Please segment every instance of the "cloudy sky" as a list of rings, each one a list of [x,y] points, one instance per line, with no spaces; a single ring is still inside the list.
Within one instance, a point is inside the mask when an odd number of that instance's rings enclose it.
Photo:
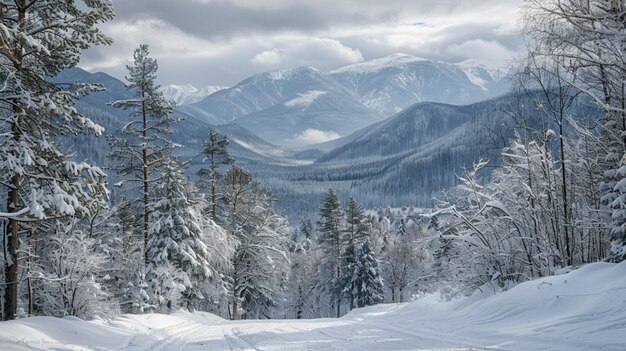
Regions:
[[[326,70],[399,52],[451,62],[473,59],[488,65],[503,65],[515,55],[520,46],[518,12],[521,0],[113,0],[117,15],[115,20],[102,26],[103,30],[116,41],[112,46],[90,49],[84,56],[80,66],[90,71],[103,71],[123,79],[126,64],[130,62],[133,50],[141,43],[149,43],[153,56],[159,60],[159,76],[161,84],[232,85],[250,75],[269,70],[291,68],[306,65]]]

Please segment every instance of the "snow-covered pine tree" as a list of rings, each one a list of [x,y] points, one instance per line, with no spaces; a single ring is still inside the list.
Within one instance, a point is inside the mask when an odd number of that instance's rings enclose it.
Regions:
[[[123,181],[119,185],[126,183],[137,184],[131,188],[141,196],[127,203],[130,207],[137,201],[142,202],[142,213],[136,217],[138,226],[143,227],[144,253],[144,263],[148,265],[147,245],[149,238],[150,206],[153,201],[150,197],[154,194],[153,186],[170,160],[171,151],[176,145],[164,137],[173,132],[169,129],[175,121],[171,114],[174,103],[165,99],[156,82],[156,75],[158,68],[157,60],[150,57],[148,45],[142,44],[134,53],[134,64],[127,66],[128,74],[126,78],[128,82],[127,89],[136,94],[134,99],[115,101],[109,104],[114,107],[129,110],[131,121],[122,128],[122,138],[110,137],[109,141],[112,147],[111,157],[114,162],[113,169],[123,176]]]
[[[340,318],[341,312],[341,299],[343,292],[343,288],[341,282],[342,276],[343,254],[345,243],[344,226],[344,215],[341,204],[338,199],[336,193],[330,188],[324,196],[320,210],[320,219],[318,222],[319,244],[323,253],[323,260],[325,264],[323,268],[324,274],[321,278],[325,280],[325,288],[330,294],[331,299],[336,311],[336,316]]]
[[[356,265],[354,270],[352,279],[353,293],[357,307],[362,307],[374,305],[382,302],[384,298],[383,286],[383,282],[381,278],[380,269],[374,253],[370,248],[369,240],[366,240],[360,248],[357,256]]]
[[[345,268],[341,284],[342,290],[347,296],[349,304],[349,310],[353,309],[355,296],[353,294],[354,290],[351,285],[352,276],[356,265],[357,258],[357,254],[363,240],[369,236],[369,228],[366,222],[367,218],[364,213],[362,206],[351,197],[345,210],[346,231],[347,237],[345,238],[346,242],[346,248],[343,254],[344,258],[342,263]]]
[[[198,302],[206,298],[201,290],[200,285],[218,275],[214,268],[213,260],[220,254],[228,254],[228,251],[219,253],[212,251],[216,246],[210,247],[210,242],[226,239],[222,229],[210,220],[203,219],[202,211],[206,204],[193,185],[188,182],[181,166],[172,158],[165,166],[165,169],[157,193],[159,199],[150,204],[151,221],[149,227],[149,239],[147,244],[148,264],[146,271],[146,281],[151,298],[158,310],[167,311],[178,308],[194,309]]]
[[[351,197],[345,210],[345,218],[347,225],[346,231],[349,235],[349,239],[352,241],[358,241],[368,236],[369,235],[368,228],[367,218],[363,209],[362,205],[358,203],[355,199]]]
[[[110,0],[70,1],[38,0],[15,0],[0,2],[0,80],[0,102],[4,111],[0,119],[0,133],[3,137],[0,146],[0,183],[7,192],[7,202],[5,210],[0,216],[8,222],[5,245],[7,258],[4,269],[4,320],[14,319],[17,312],[20,228],[21,220],[26,217],[32,219],[69,215],[86,215],[90,210],[89,201],[98,188],[103,187],[104,174],[101,170],[86,163],[76,163],[69,160],[58,140],[58,136],[86,133],[101,134],[103,129],[73,108],[74,101],[82,95],[100,88],[93,85],[79,84],[52,84],[48,78],[78,63],[81,51],[93,45],[110,44],[111,40],[95,27],[99,24],[112,19],[114,15]]]
[[[136,201],[130,203],[124,196],[113,210],[112,216],[109,220],[109,224],[115,228],[109,240],[101,250],[105,249],[110,263],[111,289],[120,306],[122,313],[143,313],[147,310],[153,309],[150,303],[145,280],[144,257],[143,231],[141,226],[137,226],[137,213],[141,213],[141,203]]]
[[[221,136],[214,128],[209,128],[208,137],[204,142],[202,152],[205,158],[204,158],[203,162],[208,162],[208,168],[202,168],[197,172],[201,178],[200,185],[208,183],[210,190],[210,212],[212,220],[217,222],[217,189],[219,173],[218,172],[218,168],[223,165],[229,165],[234,161],[228,152],[227,147],[229,143],[227,136]]]

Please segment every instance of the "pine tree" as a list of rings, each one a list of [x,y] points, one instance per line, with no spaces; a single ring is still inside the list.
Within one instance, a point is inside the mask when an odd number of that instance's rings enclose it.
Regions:
[[[7,189],[6,210],[1,216],[8,219],[6,242],[4,320],[15,319],[18,298],[20,222],[23,218],[40,219],[57,216],[72,215],[80,216],[88,214],[90,210],[89,200],[103,187],[104,174],[101,170],[86,163],[77,163],[70,161],[58,141],[58,137],[85,133],[102,134],[102,128],[77,111],[73,106],[75,100],[89,92],[102,89],[98,86],[83,84],[53,84],[48,79],[62,70],[73,67],[79,62],[81,51],[93,45],[110,44],[111,40],[97,29],[95,25],[113,19],[113,10],[109,0],[95,0],[82,2],[45,0],[13,0],[0,3],[0,75],[2,82],[0,92],[0,102],[4,109],[0,121],[0,133],[3,137],[0,147],[0,183]]]
[[[320,210],[320,219],[318,223],[319,237],[318,239],[324,256],[326,272],[329,277],[327,286],[327,290],[330,292],[336,311],[336,316],[340,317],[342,286],[341,282],[342,276],[342,255],[344,248],[345,242],[343,226],[344,214],[340,203],[335,192],[330,188],[323,198]]]
[[[368,227],[366,221],[367,217],[365,215],[363,208],[354,198],[350,198],[348,205],[345,211],[345,218],[348,226],[347,231],[349,235],[349,239],[352,241],[355,240],[357,241],[362,238],[368,235]]]
[[[354,198],[350,198],[348,205],[345,211],[346,229],[346,246],[343,263],[344,271],[344,276],[341,283],[342,291],[346,293],[349,301],[349,305],[350,311],[354,306],[354,297],[350,282],[357,262],[357,251],[360,247],[361,243],[369,234],[368,227],[366,223],[366,217],[362,207]]]
[[[159,200],[151,203],[150,208],[152,220],[149,227],[150,238],[147,247],[149,263],[146,272],[146,278],[153,301],[162,311],[167,305],[167,310],[179,307],[193,309],[197,302],[205,298],[199,286],[203,282],[209,280],[216,274],[212,267],[208,235],[222,237],[220,228],[211,221],[203,223],[202,210],[206,205],[192,184],[185,178],[182,168],[173,158],[166,166],[162,181],[158,190]]]
[[[380,274],[378,263],[373,252],[370,248],[369,242],[367,239],[360,249],[357,258],[355,269],[353,273],[352,285],[357,307],[362,307],[374,305],[382,302],[384,297],[383,284]]]
[[[126,79],[129,83],[126,88],[135,94],[135,99],[115,101],[109,104],[114,107],[129,110],[132,120],[122,128],[123,138],[110,137],[110,142],[113,150],[111,156],[116,163],[113,168],[125,179],[117,185],[121,185],[127,182],[142,184],[132,189],[141,193],[141,198],[136,200],[143,202],[143,211],[140,224],[143,228],[144,250],[144,263],[148,265],[147,245],[149,238],[148,228],[150,220],[149,209],[151,205],[151,187],[158,179],[163,168],[169,160],[171,151],[176,145],[165,138],[165,134],[172,134],[170,127],[175,121],[171,116],[174,103],[165,99],[156,82],[156,75],[158,68],[157,61],[149,56],[149,46],[143,43],[134,53],[134,65],[127,65],[128,75]]]
[[[202,151],[205,157],[203,162],[208,162],[208,168],[201,168],[198,173],[203,178],[207,176],[210,189],[210,211],[212,220],[217,222],[217,181],[219,176],[218,169],[220,165],[229,165],[234,161],[228,152],[227,147],[229,143],[227,136],[221,136],[214,128],[209,128],[208,137],[204,142]],[[201,179],[202,183],[206,183],[205,179]]]

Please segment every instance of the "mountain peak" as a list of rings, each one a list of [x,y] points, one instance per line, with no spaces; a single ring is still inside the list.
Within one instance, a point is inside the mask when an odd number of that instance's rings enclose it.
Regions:
[[[304,73],[308,73],[323,74],[319,69],[309,66],[301,66],[299,67],[282,70],[276,70],[263,73],[257,76],[267,78],[273,80],[281,80],[288,79],[293,76]]]
[[[405,64],[409,63],[425,61],[434,61],[402,53],[396,53],[387,56],[346,66],[340,68],[330,72],[330,73],[353,72],[375,72],[391,67],[399,67]]]
[[[182,105],[195,103],[220,90],[226,89],[226,87],[218,86],[209,86],[199,89],[190,84],[179,85],[171,84],[172,85],[162,86],[160,89],[168,99],[173,100],[178,105]]]

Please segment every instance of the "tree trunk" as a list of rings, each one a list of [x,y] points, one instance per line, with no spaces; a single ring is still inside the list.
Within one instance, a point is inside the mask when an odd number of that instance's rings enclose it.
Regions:
[[[233,307],[232,320],[237,320],[238,316],[237,317],[238,311],[238,305],[236,301],[233,303]]]
[[[216,178],[217,176],[216,171],[217,167],[215,163],[215,153],[211,151],[210,156],[210,165],[211,199],[211,217],[214,222],[217,222],[216,213]]]
[[[18,270],[19,232],[20,226],[18,221],[14,218],[9,218],[6,233],[6,244],[9,262],[5,262],[5,291],[4,320],[10,320],[15,319],[17,310],[18,282]],[[20,175],[16,174],[11,179],[11,187],[8,191],[7,202],[7,212],[12,213],[19,211],[20,203],[20,191],[21,179]],[[26,16],[26,9],[24,0],[17,1],[18,15],[18,26],[20,31],[24,31],[24,24]],[[18,69],[21,69],[23,56],[21,45],[18,45],[14,50],[13,54],[17,63]],[[10,125],[14,140],[19,141],[21,136],[21,132],[16,120]],[[22,110],[16,103],[13,108],[13,112],[16,116],[21,114]]]
[[[19,232],[19,222],[13,219],[9,219],[6,231],[7,232],[5,244],[7,248],[8,258],[9,262],[5,262],[5,279],[4,314],[4,320],[11,320],[15,319],[17,310],[18,280],[18,268]],[[9,190],[8,195],[8,205],[7,203],[8,212],[16,212],[19,205],[19,197],[20,175],[15,175],[12,179],[11,183],[14,188]]]
[[[564,146],[563,123],[563,111],[562,109],[559,124],[559,139],[561,171],[561,175],[562,177],[561,182],[563,202],[565,240],[566,260],[568,266],[573,265],[573,253],[570,234],[571,230],[569,220],[569,209],[567,184],[566,177],[566,167]],[[564,99],[562,95],[560,99]]]
[[[147,143],[147,113],[145,107],[145,95],[142,90],[142,106],[143,128],[143,144],[142,148],[143,158],[143,188],[144,192],[143,196],[144,210],[144,229],[143,227],[144,235],[144,263],[147,268],[149,261],[147,249],[149,236],[148,235],[149,212],[148,205],[149,200],[148,195],[148,166]]]
[[[336,280],[338,286],[341,279],[341,244],[339,231],[337,231],[336,240]],[[341,291],[338,291],[337,294],[336,305],[337,303],[336,310],[336,317],[339,318],[340,316],[341,295]]]

